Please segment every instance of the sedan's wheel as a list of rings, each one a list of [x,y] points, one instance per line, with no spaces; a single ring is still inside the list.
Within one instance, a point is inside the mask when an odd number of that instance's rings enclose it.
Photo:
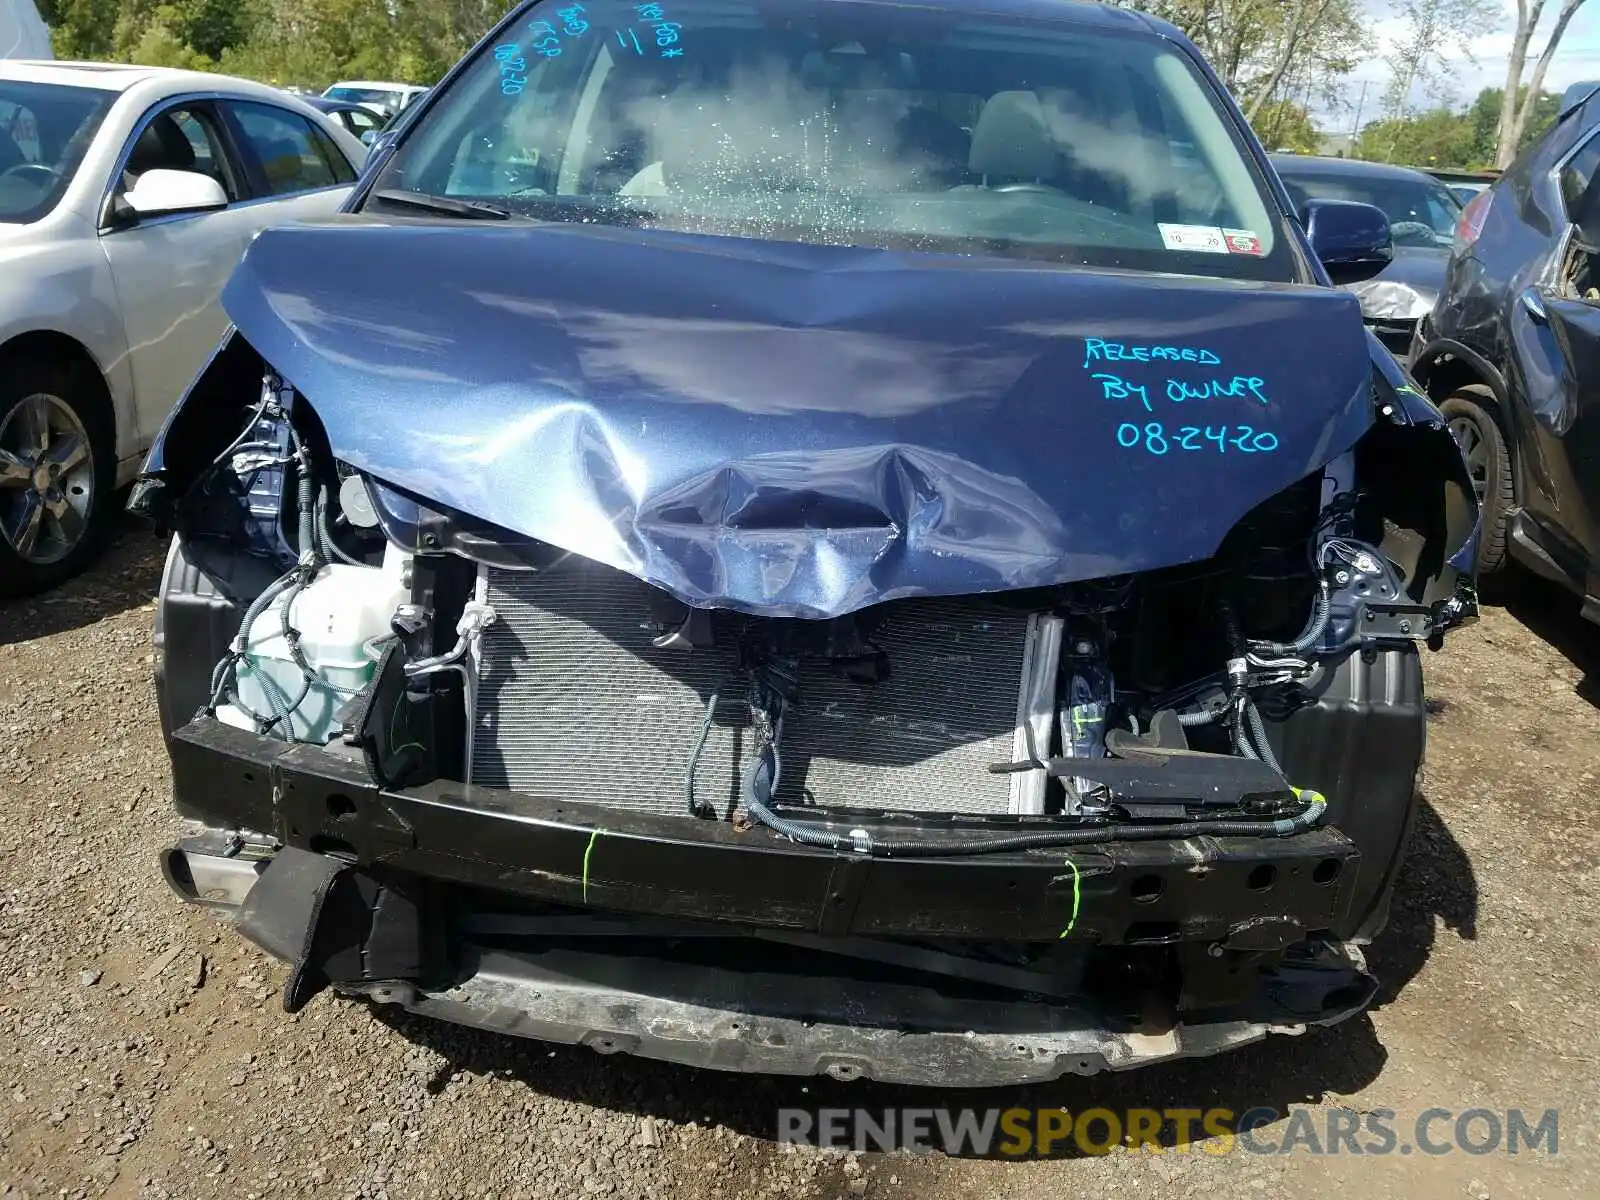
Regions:
[[[54,586],[78,572],[93,556],[114,477],[110,446],[100,409],[85,400],[70,373],[37,363],[13,361],[0,368],[5,378],[0,387],[0,595],[26,595]]]
[[[1463,455],[1479,502],[1481,522],[1477,560],[1478,574],[1486,576],[1498,571],[1505,564],[1508,520],[1514,501],[1511,465],[1496,414],[1493,394],[1487,387],[1471,386],[1457,391],[1440,405],[1440,410]]]

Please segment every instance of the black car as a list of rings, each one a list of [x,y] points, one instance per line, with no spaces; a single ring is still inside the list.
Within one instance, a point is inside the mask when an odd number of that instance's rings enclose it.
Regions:
[[[1600,83],[1569,92],[1554,128],[1522,153],[1497,184],[1467,206],[1444,288],[1432,313],[1421,322],[1411,354],[1412,373],[1443,410],[1472,470],[1483,508],[1477,565],[1483,575],[1498,571],[1512,559],[1581,595],[1585,616],[1600,622]]]
[[[1392,165],[1356,160],[1275,154],[1272,161],[1298,212],[1311,198],[1350,201],[1376,206],[1388,216],[1394,247],[1393,261],[1378,274],[1349,286],[1360,298],[1364,317],[1382,342],[1399,356],[1407,352],[1417,321],[1431,309],[1443,282],[1452,238],[1463,207],[1453,192],[1440,181],[1420,171]]]
[[[1363,204],[1314,200],[1294,214],[1248,125],[1191,43],[1172,27],[1123,9],[1039,0],[908,6],[897,0],[592,0],[521,5],[379,144],[345,215],[256,238],[225,292],[233,329],[151,450],[134,503],[176,531],[158,610],[159,693],[179,810],[196,825],[164,860],[180,895],[235,911],[241,931],[291,962],[290,1008],[327,985],[451,1021],[721,1069],[962,1085],[1015,1083],[1204,1054],[1354,1015],[1375,993],[1358,948],[1382,927],[1413,819],[1426,722],[1420,652],[1475,612],[1468,563],[1477,507],[1457,443],[1337,287],[1381,268],[1392,248],[1384,214]]]
[[[388,119],[367,105],[350,101],[317,96],[301,97],[313,107],[332,116],[357,138],[367,142],[387,125]]]

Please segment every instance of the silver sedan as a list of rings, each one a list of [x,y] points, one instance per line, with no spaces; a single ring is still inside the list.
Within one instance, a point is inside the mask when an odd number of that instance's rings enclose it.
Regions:
[[[225,332],[219,293],[249,240],[266,226],[337,212],[355,179],[366,150],[348,131],[302,102],[273,88],[223,76],[110,64],[12,61],[0,62],[0,596],[33,593],[65,580],[90,561],[118,488],[130,480],[157,429]]]

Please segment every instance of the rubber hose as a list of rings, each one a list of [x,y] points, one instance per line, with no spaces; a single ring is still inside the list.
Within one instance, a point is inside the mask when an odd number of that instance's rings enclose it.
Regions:
[[[1233,731],[1233,740],[1236,751],[1243,757],[1261,762],[1260,755],[1247,736],[1245,724],[1241,721],[1235,724]]]
[[[317,676],[299,646],[299,631],[291,625],[291,612],[294,602],[309,585],[312,579],[303,574],[297,581],[280,609],[280,631],[288,647],[291,659],[309,681]]]
[[[781,766],[781,760],[775,746],[769,745],[762,750],[745,773],[741,782],[741,794],[747,809],[760,823],[777,833],[799,843],[838,850],[847,843],[840,835],[819,829],[809,823],[793,821],[778,815],[768,808],[766,802],[770,797]]]
[[[269,584],[247,609],[235,638],[242,646],[238,654],[231,653],[221,661],[213,674],[213,693],[208,712],[213,715],[225,689],[227,673],[231,672],[255,622],[281,592],[295,581],[296,573],[292,571]],[[258,721],[262,718],[241,708]]]
[[[297,499],[298,503],[298,550],[303,560],[308,553],[320,564],[321,556],[315,533],[315,494],[313,480],[312,461],[291,421],[287,427],[298,461]]]
[[[704,716],[685,771],[684,790],[685,806],[689,816],[698,817],[708,815],[697,802],[695,795],[695,779],[696,771],[713,726],[720,693],[714,689],[709,696]]]
[[[1258,642],[1251,644],[1251,652],[1262,655],[1298,656],[1315,647],[1319,642],[1331,619],[1331,599],[1328,586],[1325,580],[1320,583],[1310,623],[1298,638],[1290,643]]]
[[[289,712],[284,705],[284,698],[271,680],[264,676],[261,680],[262,689],[266,696],[273,715],[270,719],[254,712],[244,705],[235,688],[229,690],[229,699],[233,706],[250,717],[257,727],[257,733],[267,735],[274,726],[278,727],[283,740],[292,741],[292,725]]]
[[[325,486],[319,489],[316,514],[317,534],[323,558],[329,560],[335,557],[350,565],[359,566],[369,565],[347,553],[336,542],[328,523],[329,493]]]
[[[1223,600],[1219,602],[1219,609],[1231,658],[1244,658],[1246,653],[1246,641],[1241,630],[1234,607],[1230,601]]]
[[[1325,796],[1314,789],[1304,788],[1292,788],[1298,798],[1307,801],[1307,808],[1295,817],[1274,821],[1274,831],[1280,836],[1289,836],[1317,825],[1326,813],[1327,803]]]
[[[1245,716],[1250,734],[1253,736],[1261,761],[1281,774],[1282,769],[1268,740],[1264,723],[1257,707],[1253,701],[1246,701]]]

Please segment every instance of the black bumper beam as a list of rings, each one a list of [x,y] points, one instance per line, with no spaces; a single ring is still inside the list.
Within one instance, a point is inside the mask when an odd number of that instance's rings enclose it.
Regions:
[[[1208,942],[1230,950],[1271,951],[1343,925],[1360,865],[1357,849],[1338,829],[1321,828],[1290,837],[1189,838],[953,859],[878,858],[799,847],[760,828],[627,811],[446,782],[393,791],[376,786],[360,759],[266,738],[204,718],[178,729],[171,740],[175,801],[182,814],[211,826],[269,834],[283,844],[530,901],[842,936],[1042,941],[1063,938],[1112,945]]]

